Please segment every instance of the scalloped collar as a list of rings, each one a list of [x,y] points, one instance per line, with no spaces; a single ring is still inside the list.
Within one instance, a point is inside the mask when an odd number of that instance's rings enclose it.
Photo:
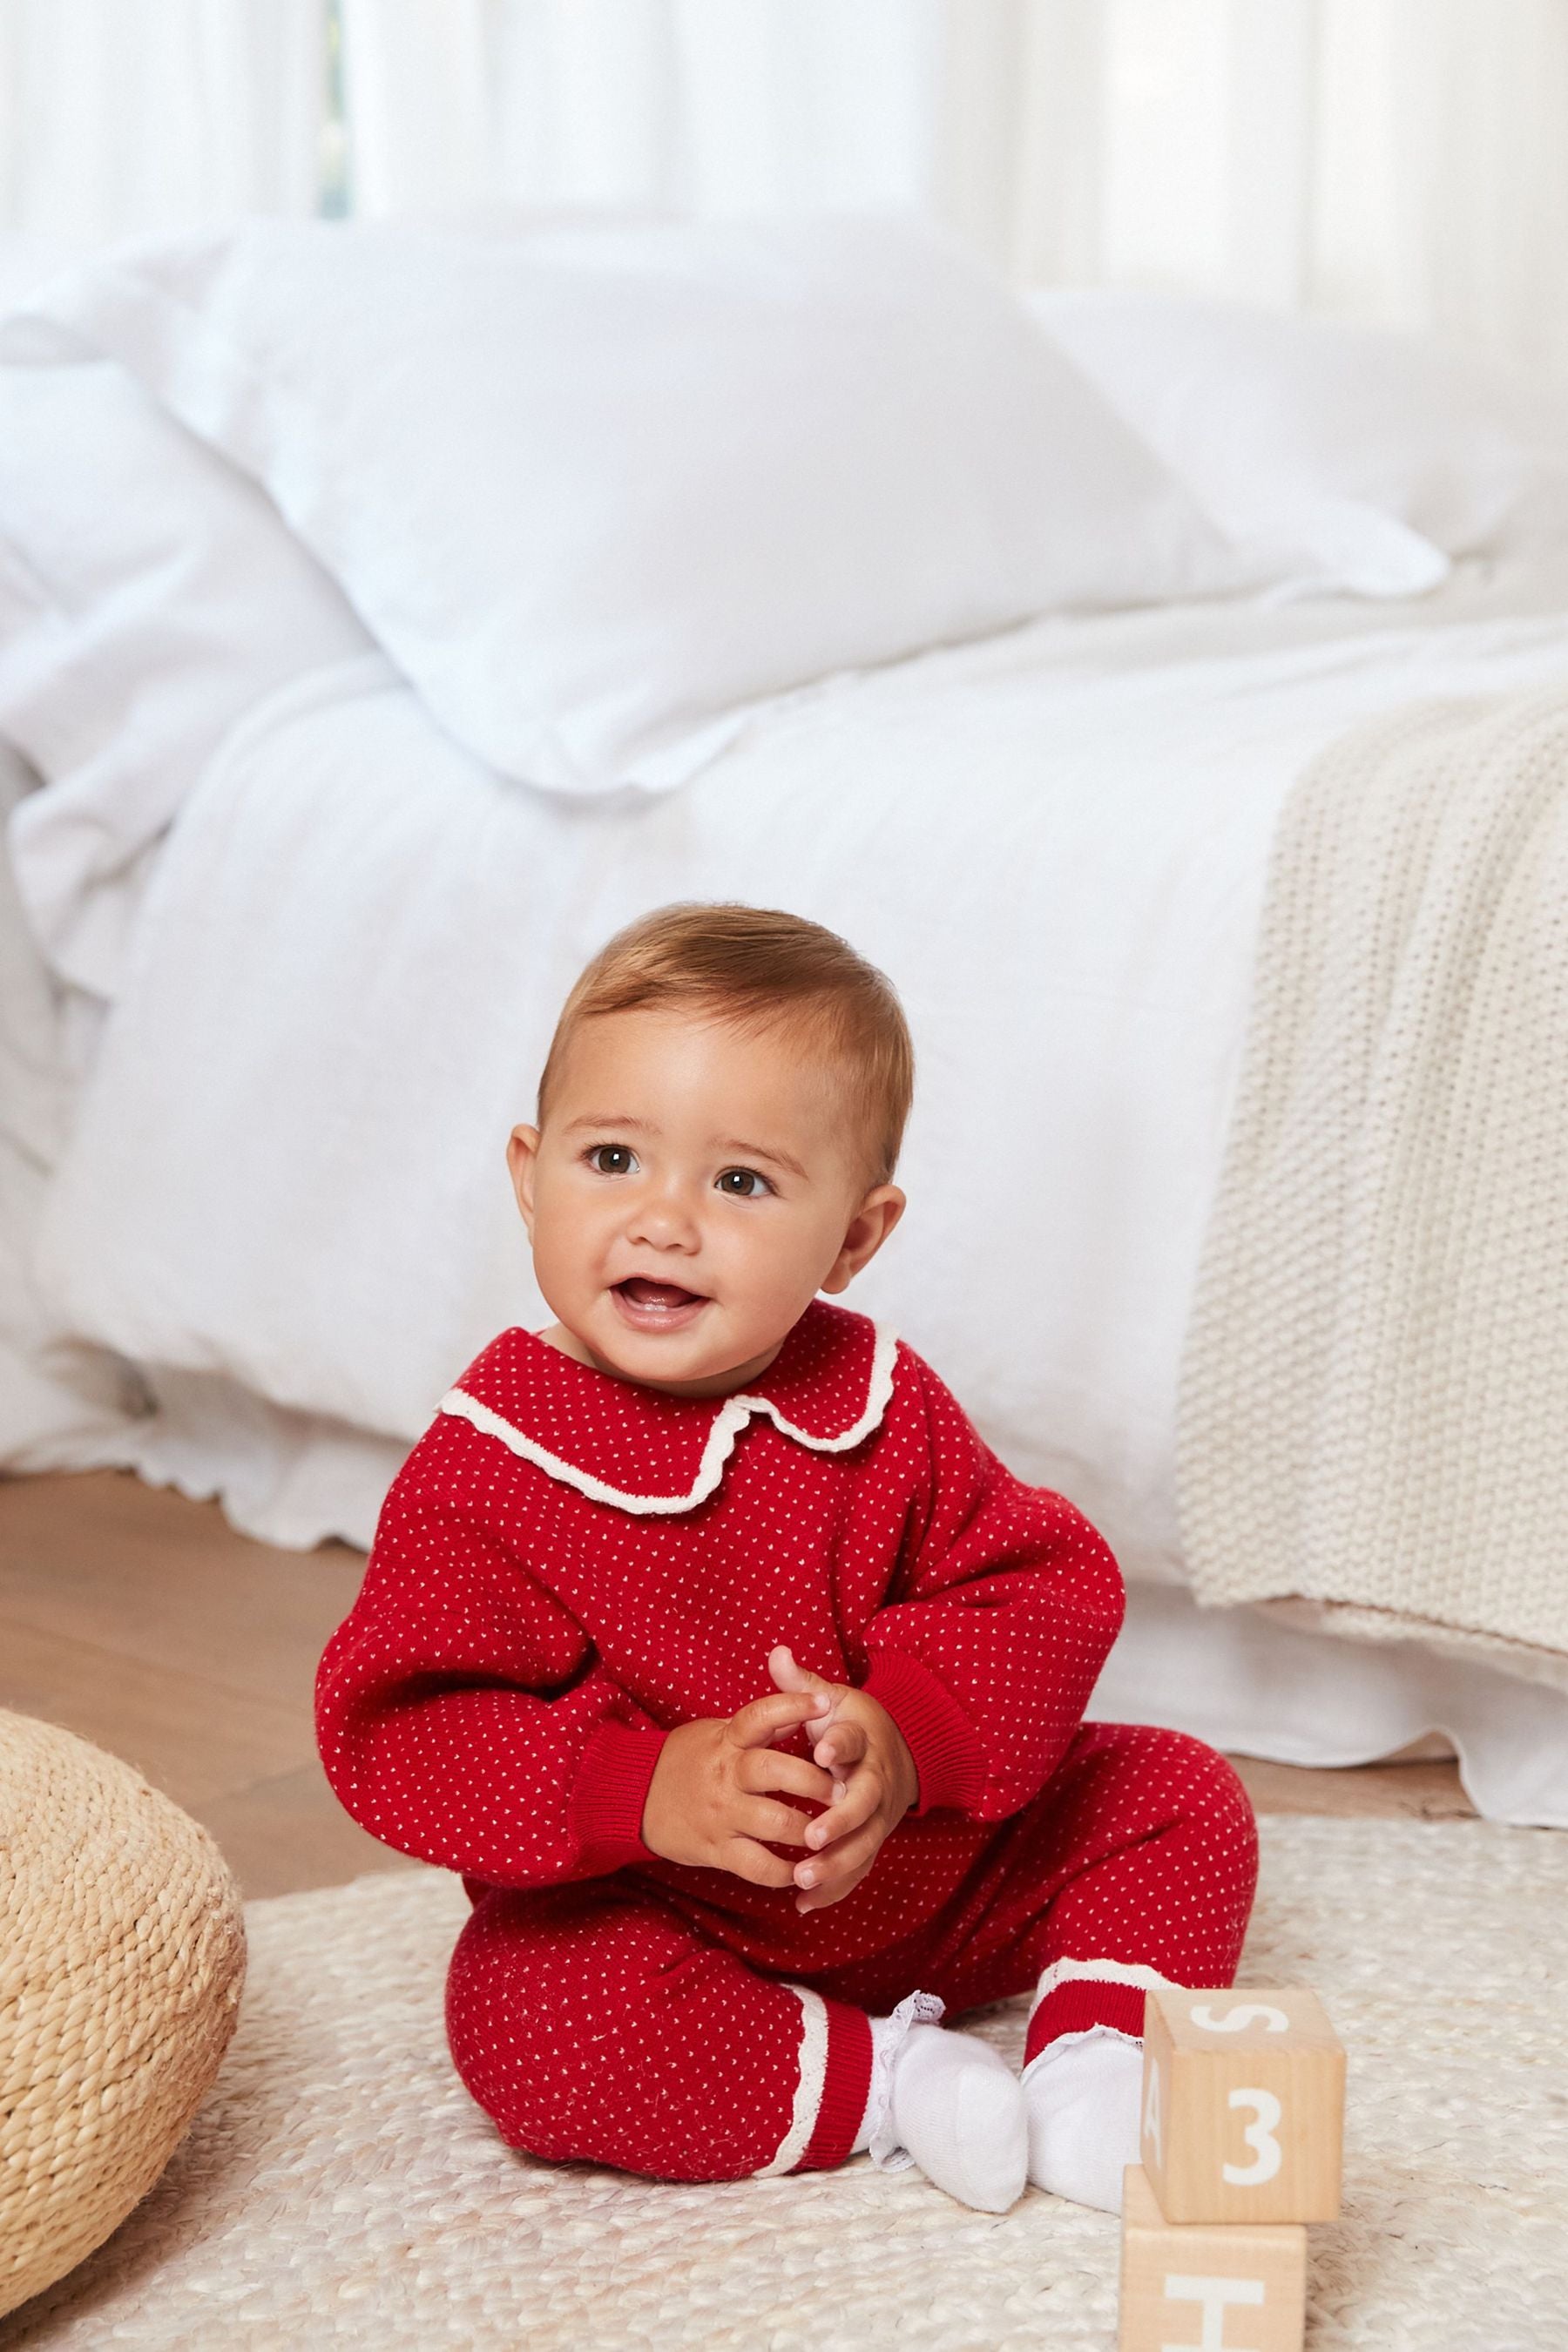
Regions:
[[[562,1482],[631,1513],[673,1513],[691,1509],[715,1489],[738,1434],[754,1412],[768,1414],[779,1430],[814,1451],[847,1451],[879,1423],[891,1391],[898,1338],[888,1326],[816,1297],[791,1328],[773,1360],[747,1391],[701,1399],[678,1397],[586,1367],[535,1333],[514,1326],[499,1334],[439,1401],[438,1410],[464,1418]]]

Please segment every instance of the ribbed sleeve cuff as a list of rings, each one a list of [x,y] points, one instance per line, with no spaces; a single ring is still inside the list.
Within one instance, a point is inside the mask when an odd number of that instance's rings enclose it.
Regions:
[[[568,1830],[580,1845],[582,1860],[590,1873],[600,1875],[632,1863],[652,1862],[658,1858],[641,1839],[641,1823],[647,1790],[668,1734],[656,1728],[638,1729],[609,1717],[599,1724],[586,1744],[568,1804]]]
[[[906,1740],[916,1766],[920,1793],[910,1811],[920,1815],[941,1806],[965,1811],[977,1802],[987,1777],[984,1754],[972,1724],[938,1678],[918,1661],[901,1652],[879,1646],[861,1688],[886,1708]]]

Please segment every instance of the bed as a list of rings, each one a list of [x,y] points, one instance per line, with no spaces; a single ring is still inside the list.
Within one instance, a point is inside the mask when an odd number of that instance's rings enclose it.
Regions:
[[[184,636],[138,607],[119,657],[126,687],[85,756],[38,719],[59,677],[0,663],[0,731],[11,734],[5,1055],[26,1074],[4,1160],[14,1285],[0,1463],[16,1472],[114,1462],[221,1504],[237,1527],[283,1546],[369,1542],[389,1479],[457,1370],[504,1324],[545,1321],[504,1168],[509,1127],[527,1116],[556,1007],[583,961],[621,920],[670,898],[784,904],[843,931],[896,980],[914,1029],[920,1076],[900,1174],[910,1208],[847,1302],[888,1320],[940,1369],[1016,1472],[1068,1494],[1108,1536],[1130,1583],[1128,1621],[1089,1711],[1184,1727],[1234,1750],[1317,1765],[1453,1751],[1480,1811],[1516,1822],[1568,1827],[1568,1689],[1425,1641],[1350,1641],[1287,1607],[1194,1602],[1174,1478],[1182,1354],[1237,1100],[1270,849],[1299,778],[1348,729],[1425,698],[1530,694],[1568,675],[1568,536],[1552,502],[1565,459],[1512,427],[1510,509],[1496,411],[1467,514],[1449,464],[1381,509],[1360,484],[1282,494],[1289,451],[1216,483],[1213,450],[1190,456],[1204,517],[1183,541],[1163,484],[1152,582],[995,585],[978,548],[962,615],[921,613],[919,549],[904,551],[894,636],[832,643],[854,603],[838,580],[786,675],[747,677],[739,635],[718,648],[731,668],[679,716],[583,697],[543,734],[520,732],[516,682],[459,639],[461,616],[339,494],[348,456],[255,396],[256,351],[216,380],[171,346],[208,296],[213,247],[163,257],[155,327],[123,265],[55,282],[0,345],[16,399],[35,404],[47,369],[136,394],[200,479],[201,515],[245,493],[205,551],[181,523],[182,562],[214,584]],[[1172,315],[1066,303],[1059,345],[1123,422],[1141,383],[1125,371],[1126,335],[1173,332]],[[309,254],[294,231],[226,316],[309,335]],[[269,586],[269,630],[213,612],[270,562],[310,566]],[[1139,415],[1142,446],[1180,460],[1181,417]],[[270,554],[237,564],[234,532],[265,509]],[[121,604],[156,570],[144,546],[118,554]],[[23,487],[0,466],[0,530],[22,531]]]

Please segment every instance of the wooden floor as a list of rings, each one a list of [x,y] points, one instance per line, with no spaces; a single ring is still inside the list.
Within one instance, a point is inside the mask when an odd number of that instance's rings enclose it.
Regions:
[[[363,1554],[334,1542],[305,1554],[261,1545],[232,1530],[217,1506],[144,1486],[132,1472],[0,1479],[0,1706],[53,1720],[129,1760],[213,1831],[248,1897],[274,1895],[409,1864],[361,1831],[337,1806],[316,1759],[310,1704],[315,1666],[327,1636],[350,1608],[363,1570]],[[1314,1771],[1235,1757],[1259,1812],[1471,1814],[1451,1759]]]

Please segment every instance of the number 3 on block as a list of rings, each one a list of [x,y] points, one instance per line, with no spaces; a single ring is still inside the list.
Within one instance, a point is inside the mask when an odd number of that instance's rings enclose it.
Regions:
[[[1245,2167],[1227,2162],[1221,2167],[1225,2181],[1236,2187],[1255,2187],[1273,2179],[1281,2168],[1283,2152],[1274,2128],[1279,2125],[1283,2112],[1280,2101],[1267,2090],[1237,2086],[1227,2094],[1230,2109],[1253,2107],[1256,2119],[1246,2127],[1245,2137],[1247,2144],[1257,2151],[1256,2161]]]
[[[1345,2053],[1315,1994],[1306,1988],[1269,1989],[1267,1994],[1162,1986],[1146,1995],[1142,2161],[1167,2221],[1304,2222],[1333,2219],[1340,2208]]]

